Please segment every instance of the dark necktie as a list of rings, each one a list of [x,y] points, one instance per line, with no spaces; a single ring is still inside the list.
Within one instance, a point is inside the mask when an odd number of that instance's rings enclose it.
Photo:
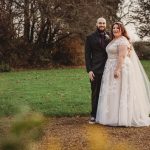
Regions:
[[[100,33],[100,39],[99,37],[100,44],[100,46],[103,50],[105,47],[105,43],[104,36],[104,32],[100,32],[99,35]]]

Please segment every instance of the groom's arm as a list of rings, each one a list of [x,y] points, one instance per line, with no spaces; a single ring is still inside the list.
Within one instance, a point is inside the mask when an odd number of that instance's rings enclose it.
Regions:
[[[91,71],[92,71],[91,65],[92,59],[92,50],[91,49],[89,35],[86,39],[85,48],[85,59],[86,69],[88,73]]]

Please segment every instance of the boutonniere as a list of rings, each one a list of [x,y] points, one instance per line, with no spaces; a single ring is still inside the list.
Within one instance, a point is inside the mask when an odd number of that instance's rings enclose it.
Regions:
[[[110,40],[110,38],[108,34],[106,32],[105,37],[105,39],[108,40]]]

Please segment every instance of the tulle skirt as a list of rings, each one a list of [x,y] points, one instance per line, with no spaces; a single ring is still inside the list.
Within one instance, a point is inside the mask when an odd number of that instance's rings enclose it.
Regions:
[[[122,65],[121,76],[115,80],[114,75],[114,71],[117,64],[117,59],[108,59],[106,63],[105,68],[102,79],[98,105],[97,111],[96,122],[101,124],[113,126],[133,126],[137,127],[144,126],[149,126],[150,124],[150,116],[149,118],[150,107],[146,100],[146,96],[145,98],[146,93],[138,81],[136,81],[136,73],[134,70],[134,66],[131,61],[129,57],[126,57],[123,66]]]

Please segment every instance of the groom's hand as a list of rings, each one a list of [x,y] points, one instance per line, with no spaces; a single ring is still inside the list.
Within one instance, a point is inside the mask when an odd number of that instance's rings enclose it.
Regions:
[[[91,81],[93,81],[95,76],[93,72],[94,71],[90,71],[89,73],[89,77]]]

